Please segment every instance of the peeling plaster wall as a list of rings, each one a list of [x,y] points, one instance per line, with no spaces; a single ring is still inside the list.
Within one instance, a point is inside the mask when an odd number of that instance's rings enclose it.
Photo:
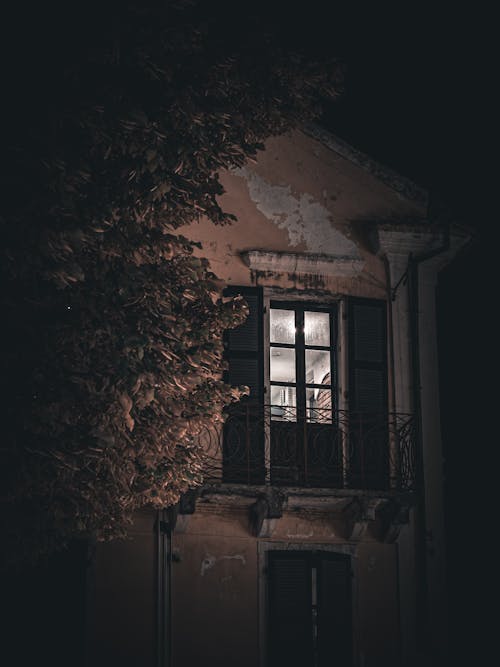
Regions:
[[[265,595],[258,596],[266,580],[259,571],[259,542],[274,543],[281,548],[306,548],[310,545],[337,545],[342,552],[347,548],[353,552],[352,568],[355,579],[353,605],[355,644],[359,665],[381,665],[395,667],[398,663],[397,547],[393,544],[382,544],[374,542],[348,543],[336,536],[331,522],[319,517],[299,517],[290,512],[277,521],[272,538],[255,538],[248,533],[248,512],[240,510],[224,511],[217,507],[199,508],[189,519],[185,533],[174,533],[173,545],[176,561],[173,565],[174,663],[177,667],[187,667],[200,663],[231,667],[236,664],[246,667],[255,667],[259,664],[259,618],[266,612],[262,605]]]
[[[238,216],[236,224],[217,228],[205,221],[182,228],[178,232],[204,244],[198,254],[208,257],[222,284],[261,285],[286,289],[311,290],[318,294],[344,294],[385,298],[385,272],[373,239],[373,223],[420,220],[426,216],[421,206],[404,198],[374,176],[310,136],[299,132],[269,140],[255,165],[220,175],[226,191],[220,200],[223,209]],[[204,664],[222,667],[256,667],[259,663],[259,619],[264,612],[259,603],[259,545],[263,540],[287,549],[320,545],[351,550],[357,595],[353,601],[358,666],[379,665],[398,666],[398,545],[378,543],[367,531],[354,543],[354,533],[345,533],[345,523],[323,513],[285,510],[281,519],[272,519],[271,537],[257,538],[250,535],[248,508],[201,502],[194,515],[180,515],[173,539],[172,587],[173,663],[178,667]],[[153,517],[137,515],[130,540],[99,545],[94,585],[93,613],[95,625],[91,632],[95,643],[90,662],[97,667],[119,661],[122,666],[154,665],[155,629],[156,559]],[[250,268],[240,254],[252,250],[274,253],[345,257],[364,263],[358,275],[326,275],[279,270],[279,263],[265,271]],[[317,266],[327,266],[329,262],[319,260]]]
[[[236,176],[243,178],[246,182],[250,198],[260,212],[273,224],[287,232],[289,249],[297,248],[302,242],[309,253],[329,253],[334,252],[339,255],[358,258],[359,254],[355,244],[333,227],[333,220],[330,212],[323,203],[315,199],[311,194],[303,192],[295,194],[292,190],[290,185],[274,185],[246,166],[232,172]]]
[[[248,531],[248,510],[228,510],[215,506],[196,509],[184,526],[184,532],[175,531],[173,537],[172,588],[172,611],[173,663],[177,667],[190,667],[196,664],[217,665],[221,667],[255,667],[260,664],[260,621],[265,613],[264,597],[259,595],[266,580],[259,568],[259,543],[264,542],[291,549],[338,545],[338,550],[351,552],[354,577],[353,619],[358,665],[382,665],[389,667],[398,665],[397,549],[396,545],[374,542],[348,542],[335,535],[335,525],[326,517],[302,516],[289,512],[276,521],[272,538],[254,538]],[[118,664],[132,667],[155,664],[156,559],[154,517],[152,513],[137,514],[128,540],[99,544],[90,607],[94,625],[90,630],[89,664],[100,666]]]
[[[196,664],[215,665],[222,667],[254,667],[259,664],[258,649],[258,603],[256,574],[257,570],[257,553],[255,541],[245,538],[219,534],[216,529],[211,536],[175,535],[174,546],[177,562],[173,563],[173,663],[178,667],[191,667]]]
[[[225,193],[218,199],[223,209],[237,216],[237,223],[217,228],[205,220],[181,228],[179,232],[201,243],[204,248],[197,253],[207,257],[215,274],[226,284],[250,285],[256,283],[288,289],[307,287],[312,278],[305,275],[270,272],[255,273],[241,260],[240,253],[251,249],[275,252],[316,253],[364,259],[364,268],[356,278],[316,276],[316,285],[329,292],[382,297],[384,292],[384,270],[372,242],[373,222],[401,220],[405,221],[422,220],[426,214],[422,207],[405,199],[370,173],[304,133],[297,131],[289,135],[268,139],[265,150],[259,153],[257,163],[220,174]]]
[[[398,632],[398,607],[395,602],[398,596],[397,583],[397,552],[396,545],[367,544],[360,544],[357,554],[359,631],[360,665],[384,665],[384,667],[397,667],[401,664],[400,659],[400,648],[397,640]]]

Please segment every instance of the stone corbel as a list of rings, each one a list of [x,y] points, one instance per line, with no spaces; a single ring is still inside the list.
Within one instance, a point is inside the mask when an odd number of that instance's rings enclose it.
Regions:
[[[193,515],[196,509],[196,503],[199,493],[199,489],[189,489],[188,491],[181,495],[179,501],[175,507],[176,511],[175,522],[173,526],[176,533],[182,533],[186,532],[189,522],[190,516]]]
[[[401,503],[393,498],[377,498],[375,499],[364,499],[361,503],[361,509],[354,523],[351,535],[351,539],[359,541],[364,540],[374,540],[381,543],[390,543],[397,539],[401,525],[408,522],[408,507],[404,508]]]
[[[275,527],[276,519],[281,518],[283,513],[283,497],[274,489],[270,489],[269,491],[259,496],[255,502],[249,507],[249,525],[251,534],[257,537],[271,537]]]
[[[371,509],[370,516],[370,520],[368,525],[369,535],[379,542],[385,542],[390,528],[399,510],[398,503],[393,499],[382,499]]]
[[[398,509],[392,517],[384,536],[384,543],[392,543],[396,541],[399,535],[402,526],[409,523],[409,516],[410,504],[407,502],[398,505]]]
[[[356,497],[339,511],[332,513],[332,517],[331,522],[333,526],[335,534],[340,538],[346,540],[350,539],[357,523],[360,520],[362,508],[360,503]]]

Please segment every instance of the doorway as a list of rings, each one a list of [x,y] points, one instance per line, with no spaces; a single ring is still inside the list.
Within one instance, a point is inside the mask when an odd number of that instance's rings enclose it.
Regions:
[[[325,667],[333,664],[337,667],[352,667],[353,656],[352,625],[352,580],[350,556],[342,553],[316,550],[312,551],[270,550],[267,554],[267,610],[268,664],[275,666],[286,665],[290,667]]]

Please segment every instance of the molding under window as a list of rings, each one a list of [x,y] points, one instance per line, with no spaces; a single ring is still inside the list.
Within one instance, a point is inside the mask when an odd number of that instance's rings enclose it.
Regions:
[[[341,277],[350,277],[358,275],[364,267],[364,260],[353,256],[296,253],[276,252],[271,252],[256,250],[241,252],[242,259],[249,268],[256,271],[270,271],[278,273],[292,273]]]

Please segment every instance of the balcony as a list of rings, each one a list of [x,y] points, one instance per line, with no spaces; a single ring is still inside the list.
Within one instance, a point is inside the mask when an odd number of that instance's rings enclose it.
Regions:
[[[377,414],[361,414],[345,411],[336,411],[333,416],[331,410],[309,409],[301,420],[294,408],[275,406],[257,406],[250,403],[242,403],[228,408],[225,422],[203,435],[202,439],[206,453],[205,483],[260,485],[268,484],[279,487],[298,487],[363,490],[390,492],[409,492],[415,488],[415,434],[414,421],[412,415],[391,413]]]

